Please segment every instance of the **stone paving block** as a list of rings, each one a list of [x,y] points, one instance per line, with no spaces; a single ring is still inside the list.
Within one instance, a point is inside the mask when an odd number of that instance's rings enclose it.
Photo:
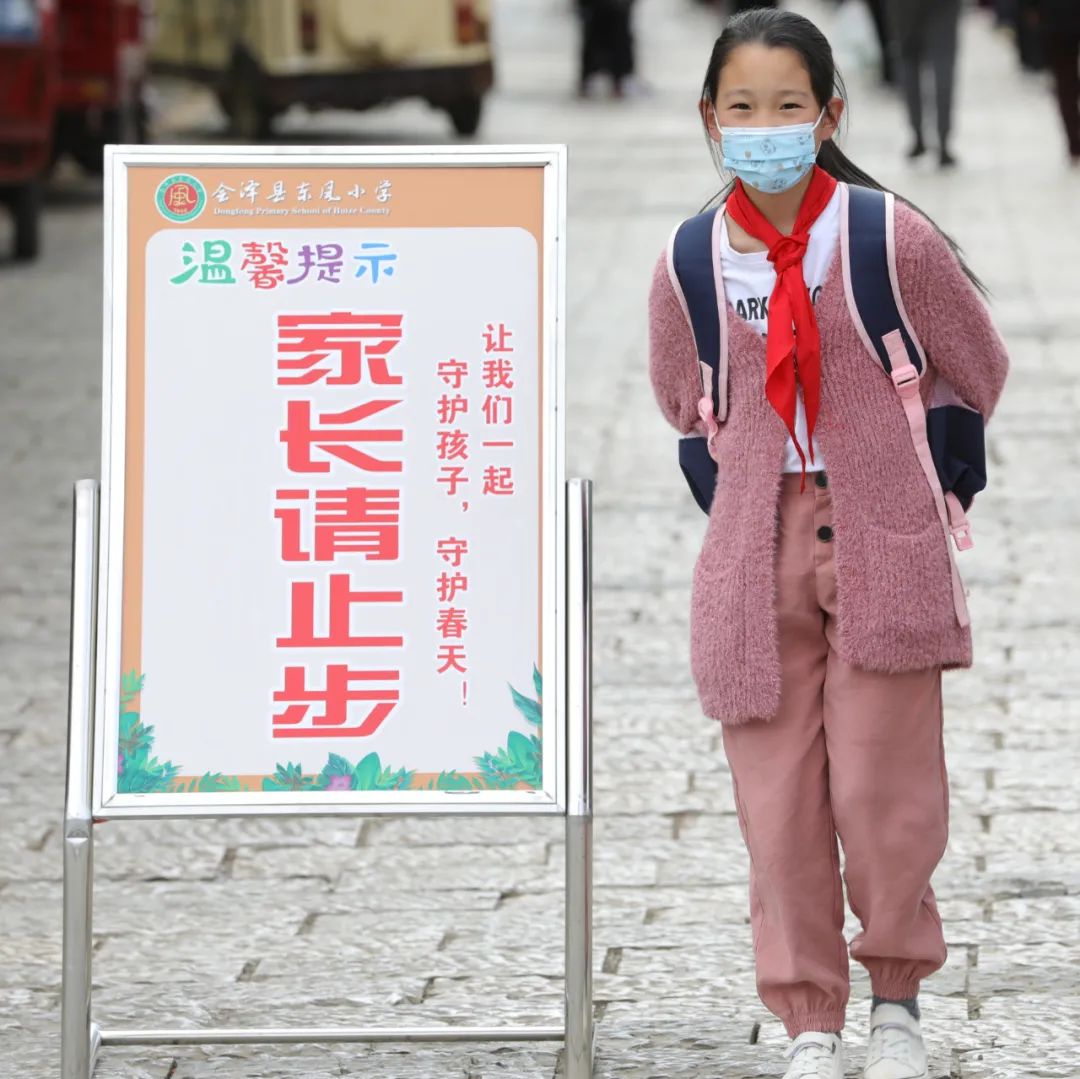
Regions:
[[[1075,1017],[1080,1015],[1080,996],[1066,986],[1062,994],[1056,996],[1054,1009],[1048,1010],[1046,993],[999,994],[981,1001],[979,1009],[980,1034],[977,1047],[964,1052],[960,1056],[960,1079],[1014,1079],[1072,1079],[1076,1074]]]
[[[984,942],[979,946],[977,963],[970,973],[972,994],[979,998],[992,996],[999,997],[1015,994],[1029,995],[1044,989],[1048,982],[1064,986],[1075,980],[1075,965],[1072,950],[1074,942],[1062,939],[1050,941],[1037,941],[1020,943]],[[1080,1017],[1080,1012],[1075,1012],[1074,1017]]]
[[[324,817],[319,819],[274,816],[230,818],[216,820],[189,818],[148,821],[136,820],[110,822],[95,829],[96,841],[104,846],[131,844],[140,845],[218,846],[226,848],[245,846],[332,846],[353,847],[361,844],[361,836],[369,822],[347,817]]]
[[[1025,851],[1022,859],[1018,859],[1014,851],[1004,851],[999,848],[985,856],[985,863],[976,863],[977,871],[980,864],[984,864],[988,887],[992,894],[999,891],[1007,892],[1011,897],[1024,897],[1031,884],[1037,889],[1049,890],[1051,894],[1061,894],[1080,891],[1080,863],[1062,859],[1059,854],[1053,853],[1042,855]]]
[[[746,879],[749,861],[744,848],[740,848],[732,834],[728,833],[726,844],[711,845],[703,851],[699,846],[695,853],[693,842],[680,843],[678,849],[659,866],[658,882],[664,884],[699,884],[712,885],[737,884]]]
[[[133,978],[142,983],[154,984],[160,976],[157,972],[160,966],[165,965],[172,981],[196,983],[212,980],[230,983],[250,976],[250,971],[263,963],[268,956],[280,956],[285,962],[294,953],[298,954],[310,949],[307,942],[292,926],[282,927],[264,924],[238,926],[226,923],[199,929],[196,933],[189,929],[171,930],[166,926],[147,926],[133,932],[95,935],[94,972],[103,979]]]
[[[224,846],[192,847],[169,846],[161,844],[142,844],[136,847],[126,844],[118,844],[110,848],[95,849],[95,879],[128,881],[137,880],[151,881],[168,880],[212,880],[220,873],[226,852]]]
[[[498,1019],[510,1023],[538,1022],[541,1016],[557,1017],[563,1013],[564,987],[562,976],[543,977],[522,971],[511,977],[489,976],[482,967],[471,975],[460,977],[437,977],[432,980],[424,998],[425,1012],[430,1011],[433,1016],[453,1014],[455,1009],[466,1014],[476,1014],[477,1006],[490,1015],[497,1009]]]
[[[262,881],[236,880],[224,877],[212,882],[182,881],[126,883],[106,882],[95,887],[94,928],[105,934],[127,932],[134,924],[152,930],[157,927],[188,924],[187,919],[210,928],[225,923],[241,933],[254,923],[295,931],[310,911],[327,903],[328,890],[323,882],[310,879],[277,880],[270,891]]]
[[[277,847],[264,845],[237,848],[232,862],[230,876],[237,880],[247,880],[308,879],[321,881],[326,884],[334,884],[346,870],[354,870],[366,865],[372,856],[362,848],[295,846]]]
[[[377,1026],[398,1028],[442,1021],[427,1009],[426,999],[431,983],[429,976],[405,969],[405,962],[391,974],[328,954],[320,971],[310,964],[293,976],[262,977],[258,970],[248,981],[222,986],[214,995],[214,1012],[217,1024],[236,1028]]]
[[[445,935],[445,928],[430,921],[423,929],[396,936],[388,925],[380,932],[343,934],[336,939],[318,938],[289,939],[263,954],[250,980],[259,982],[275,978],[282,986],[292,980],[311,986],[325,981],[333,973],[332,987],[342,985],[340,974],[346,970],[360,988],[365,988],[369,978],[374,986],[377,978],[379,990],[374,999],[395,992],[396,978],[413,979],[417,970],[427,961]]]
[[[510,890],[487,888],[465,889],[414,890],[408,887],[408,881],[403,881],[399,888],[378,888],[361,892],[355,891],[327,892],[310,907],[320,915],[359,912],[406,912],[421,911],[466,917],[473,916],[473,912],[493,911],[508,896],[516,894]]]
[[[546,818],[482,818],[441,818],[404,817],[400,818],[373,818],[368,820],[364,829],[363,846],[391,846],[415,848],[466,843],[472,845],[499,846],[512,846],[527,842],[546,843],[562,834],[564,827],[562,820]]]
[[[990,902],[990,919],[1000,924],[1004,930],[1008,928],[1030,940],[1074,939],[1080,931],[1080,922],[1073,923],[1080,918],[1080,894],[1044,896],[1036,899],[1019,898],[995,899]],[[1042,919],[1049,920],[1047,925],[1037,924]]]

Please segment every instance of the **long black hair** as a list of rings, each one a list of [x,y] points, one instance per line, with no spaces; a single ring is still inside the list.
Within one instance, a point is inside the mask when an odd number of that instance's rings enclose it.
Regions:
[[[715,96],[721,72],[733,51],[743,44],[760,44],[770,48],[790,48],[800,56],[808,72],[813,94],[819,106],[827,110],[832,97],[839,96],[847,104],[847,91],[842,77],[837,69],[830,44],[818,27],[807,18],[791,11],[769,8],[756,8],[734,16],[714,44],[702,90],[702,99],[710,109],[715,107]],[[833,137],[822,142],[816,163],[836,180],[883,191],[887,189],[848,158]],[[948,243],[968,278],[983,295],[989,294],[986,286],[967,264],[958,245],[920,209],[902,196],[895,196],[927,219]],[[703,116],[706,139],[718,171],[723,171],[722,152],[710,134],[707,119]],[[707,205],[712,205],[727,198],[733,186],[733,180]]]

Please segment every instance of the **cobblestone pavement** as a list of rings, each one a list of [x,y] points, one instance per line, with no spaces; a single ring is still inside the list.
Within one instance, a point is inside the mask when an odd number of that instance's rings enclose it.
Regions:
[[[500,9],[501,80],[484,133],[489,141],[566,141],[571,145],[570,471],[596,479],[596,1004],[600,1076],[731,1079],[781,1074],[782,1030],[754,995],[743,854],[717,728],[700,715],[688,676],[687,617],[690,572],[705,522],[680,485],[672,437],[654,407],[645,372],[645,293],[652,264],[674,221],[699,207],[714,186],[692,109],[716,21],[682,0],[643,0],[638,11],[644,68],[656,93],[625,104],[572,102],[574,23],[564,0],[505,0]],[[857,160],[931,212],[958,237],[992,288],[1016,369],[992,431],[993,490],[978,506],[978,549],[965,559],[977,632],[978,669],[948,677],[947,741],[952,783],[952,840],[936,881],[950,949],[947,967],[924,985],[924,1013],[935,1078],[1075,1077],[1080,1006],[1080,826],[1076,552],[1080,322],[1074,242],[1080,237],[1080,174],[1068,173],[1044,82],[1019,75],[1007,42],[972,13],[963,38],[958,173],[907,170],[900,162],[905,135],[897,103],[855,76],[849,147]],[[561,1021],[561,825],[555,820],[384,820],[305,823],[264,821],[113,823],[98,829],[94,1012],[105,1025]],[[0,930],[0,1076],[26,1079],[58,1075],[61,855],[71,481],[98,470],[100,188],[68,177],[50,201],[44,260],[29,269],[0,266],[0,550]],[[555,1045],[108,1051],[97,1070],[102,1079],[197,1079],[358,1076],[552,1077],[560,1068]],[[304,137],[356,141],[444,141],[445,120],[416,105],[371,114],[318,116]],[[169,99],[161,138],[206,138],[218,119],[202,97]],[[848,1037],[855,1076],[867,1020],[867,981],[856,965]],[[827,23],[830,9],[808,0],[799,7]]]

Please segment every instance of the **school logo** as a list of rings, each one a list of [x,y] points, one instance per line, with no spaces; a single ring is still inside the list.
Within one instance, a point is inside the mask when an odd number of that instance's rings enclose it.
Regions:
[[[163,180],[158,186],[155,201],[160,213],[169,220],[177,222],[187,222],[199,217],[206,204],[206,192],[200,181],[191,175],[183,174],[174,174]]]

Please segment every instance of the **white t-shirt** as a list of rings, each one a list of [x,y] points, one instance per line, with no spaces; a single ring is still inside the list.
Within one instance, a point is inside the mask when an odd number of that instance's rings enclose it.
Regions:
[[[766,252],[739,253],[731,246],[726,215],[721,232],[721,261],[724,286],[728,300],[739,315],[763,336],[767,333],[767,305],[775,285],[776,274]],[[811,228],[809,243],[803,262],[803,275],[815,304],[839,243],[840,221],[840,194],[838,189]],[[815,462],[810,462],[805,409],[801,392],[797,395],[795,431],[806,456],[807,471],[819,471],[824,469],[819,447],[814,444]],[[802,466],[793,441],[788,437],[783,468],[784,473],[801,473]]]

